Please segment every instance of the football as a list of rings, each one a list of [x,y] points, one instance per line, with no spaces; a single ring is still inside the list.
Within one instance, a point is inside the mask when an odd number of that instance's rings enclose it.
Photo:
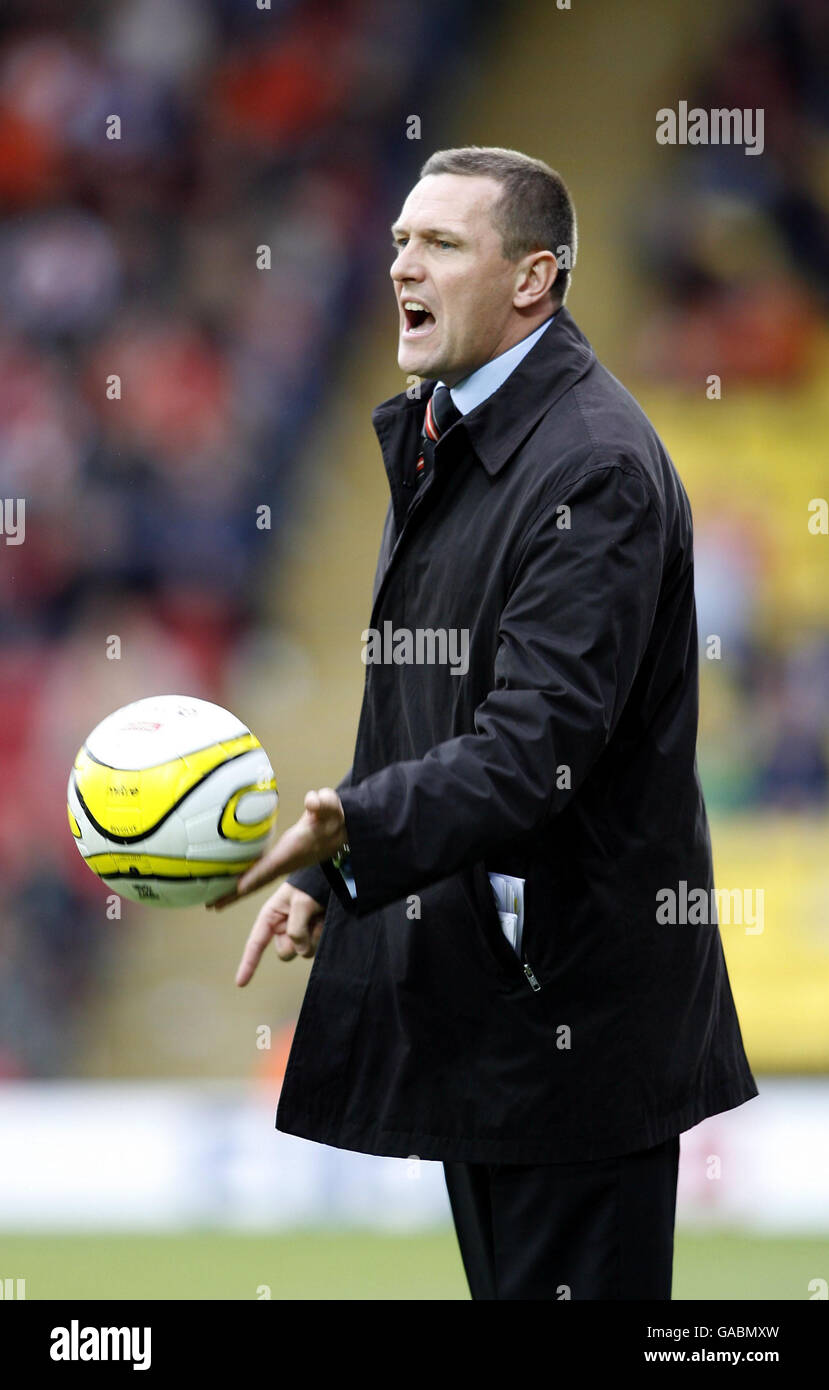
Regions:
[[[90,869],[120,896],[159,907],[178,907],[212,902],[232,889],[238,877],[262,854],[276,819],[278,796],[274,773],[264,749],[249,728],[225,708],[200,699],[173,694],[142,699],[113,712],[92,730],[75,759],[68,783],[68,819],[78,849]]]

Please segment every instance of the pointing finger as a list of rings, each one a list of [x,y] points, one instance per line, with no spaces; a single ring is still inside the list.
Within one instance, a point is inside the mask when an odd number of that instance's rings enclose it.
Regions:
[[[245,946],[236,975],[236,985],[245,986],[252,977],[265,950],[274,932],[274,918],[263,909],[256,919]],[[284,919],[285,914],[279,914]]]

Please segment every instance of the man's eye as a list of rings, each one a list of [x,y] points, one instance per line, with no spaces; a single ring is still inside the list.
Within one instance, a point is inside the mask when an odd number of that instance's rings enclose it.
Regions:
[[[455,244],[444,240],[439,240],[438,244],[442,249],[446,248],[451,249],[453,248]]]
[[[396,254],[402,249],[405,244],[405,240],[402,239],[392,241],[392,249]]]

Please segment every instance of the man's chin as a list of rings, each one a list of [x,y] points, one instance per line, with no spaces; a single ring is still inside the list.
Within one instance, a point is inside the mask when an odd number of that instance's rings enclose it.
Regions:
[[[401,371],[409,375],[416,375],[424,379],[440,379],[441,365],[439,361],[423,352],[419,352],[408,344],[401,344],[398,353],[398,365]]]

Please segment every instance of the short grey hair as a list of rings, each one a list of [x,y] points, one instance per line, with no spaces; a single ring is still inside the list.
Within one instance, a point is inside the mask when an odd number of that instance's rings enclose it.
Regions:
[[[563,304],[569,287],[570,269],[575,263],[577,236],[575,210],[568,190],[561,176],[544,162],[515,150],[496,147],[468,146],[434,152],[420,169],[420,177],[447,173],[471,176],[488,176],[502,185],[502,194],[493,207],[493,222],[501,236],[503,253],[507,260],[516,261],[533,250],[550,250],[557,259],[560,248],[568,247],[570,266],[560,266],[551,294],[556,305]]]

